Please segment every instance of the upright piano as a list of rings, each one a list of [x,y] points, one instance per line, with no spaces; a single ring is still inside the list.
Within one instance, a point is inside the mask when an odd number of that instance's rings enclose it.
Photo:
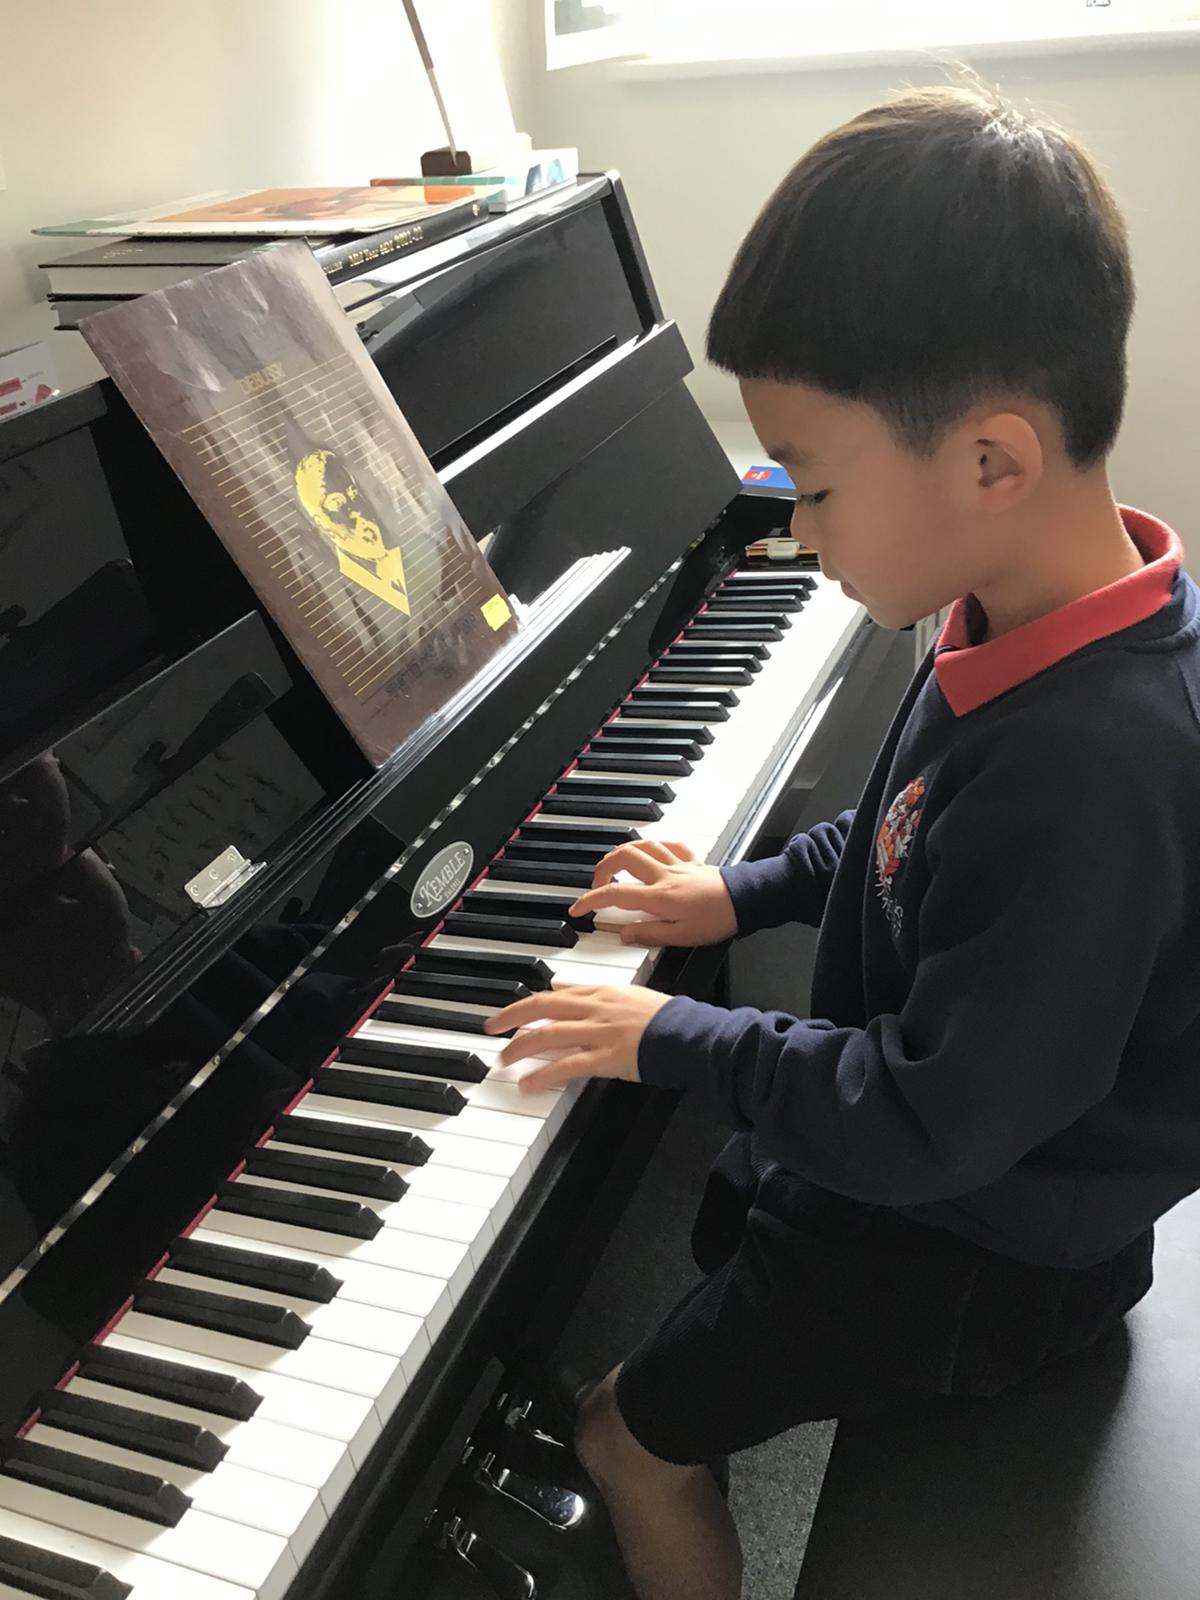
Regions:
[[[525,992],[569,982],[642,983],[713,996],[722,952],[642,952],[566,909],[609,847],[636,837],[684,838],[714,863],[743,858],[786,830],[788,793],[882,638],[855,605],[803,563],[754,565],[744,549],[788,520],[787,502],[745,493],[685,387],[689,355],[658,300],[618,178],[602,175],[408,259],[362,337],[459,509],[528,619],[514,649],[377,770],[366,763],[115,389],[106,380],[10,418],[0,433],[0,1600],[274,1600],[561,1593],[584,1503],[563,1487],[540,1375],[567,1313],[672,1111],[672,1097],[625,1084],[522,1097],[479,1029],[490,1009]]]

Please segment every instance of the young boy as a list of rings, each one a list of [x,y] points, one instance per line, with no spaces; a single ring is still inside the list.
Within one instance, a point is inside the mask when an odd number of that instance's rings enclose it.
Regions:
[[[1200,607],[1175,535],[1154,517],[1115,505],[1104,468],[1121,417],[1133,290],[1124,229],[1113,199],[1084,151],[1065,134],[973,89],[914,91],[827,134],[782,182],[743,244],[711,318],[708,357],[736,376],[760,442],[796,481],[795,534],[880,624],[899,628],[954,602],[949,621],[902,703],[856,811],[790,840],[781,857],[716,870],[660,842],[620,846],[577,908],[632,907],[649,917],[622,935],[656,945],[708,943],[797,920],[821,925],[811,1019],[708,1005],[639,988],[561,990],[507,1007],[493,1028],[543,1023],[508,1043],[505,1060],[557,1053],[525,1081],[540,1088],[585,1075],[628,1078],[702,1093],[740,1128],[709,1180],[693,1242],[705,1279],[582,1405],[576,1446],[608,1503],[632,1580],[643,1600],[730,1600],[741,1591],[737,1535],[707,1464],[809,1419],[872,1414],[931,1396],[993,1394],[1110,1330],[1151,1284],[1152,1223],[1200,1182]]]

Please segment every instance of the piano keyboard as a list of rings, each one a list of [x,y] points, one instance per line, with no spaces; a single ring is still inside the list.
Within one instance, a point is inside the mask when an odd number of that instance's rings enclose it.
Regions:
[[[289,1585],[479,1267],[567,1115],[578,1087],[524,1096],[517,1081],[528,1069],[497,1066],[502,1041],[481,1034],[483,1020],[508,1001],[549,985],[645,982],[657,953],[620,943],[621,911],[572,920],[567,911],[608,849],[630,838],[679,838],[709,860],[722,860],[745,804],[787,749],[863,615],[833,584],[805,573],[747,570],[731,574],[595,737],[296,1104],[274,1126],[64,1382],[48,1396],[0,1466],[0,1597],[44,1595],[80,1600],[277,1600]]]

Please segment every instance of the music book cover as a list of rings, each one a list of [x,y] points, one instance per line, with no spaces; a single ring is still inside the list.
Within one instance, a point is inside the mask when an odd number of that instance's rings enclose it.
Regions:
[[[278,188],[246,192],[215,192],[132,212],[38,227],[32,232],[44,235],[124,235],[136,237],[321,236],[368,233],[402,225],[412,225],[470,202],[471,196],[445,196],[433,204],[422,187],[367,187]]]
[[[83,319],[81,331],[368,758],[378,765],[476,673],[517,628],[508,600],[305,244],[296,241]]]

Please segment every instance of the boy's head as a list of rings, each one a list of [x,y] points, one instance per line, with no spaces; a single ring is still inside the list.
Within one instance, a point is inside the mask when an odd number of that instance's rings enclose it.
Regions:
[[[1119,428],[1125,389],[1125,341],[1134,300],[1125,229],[1111,194],[1081,146],[1053,125],[1029,118],[980,88],[915,90],[860,115],[813,145],[773,194],[739,251],[709,322],[707,357],[741,380],[743,399],[763,446],[789,468],[797,487],[796,536],[819,550],[825,570],[848,583],[881,623],[911,623],[985,581],[1039,495],[1059,497],[1095,480]]]

